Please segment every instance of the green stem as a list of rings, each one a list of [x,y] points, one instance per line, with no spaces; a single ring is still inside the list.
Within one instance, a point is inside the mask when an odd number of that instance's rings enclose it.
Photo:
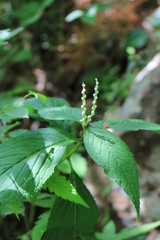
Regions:
[[[66,158],[68,158],[79,148],[82,143],[82,141],[83,140],[79,141],[75,147],[69,152]]]
[[[18,105],[24,100],[29,97],[35,95],[33,94],[28,94],[26,95],[22,98],[14,105],[13,106],[1,111],[0,113],[5,113],[12,110],[13,109]]]

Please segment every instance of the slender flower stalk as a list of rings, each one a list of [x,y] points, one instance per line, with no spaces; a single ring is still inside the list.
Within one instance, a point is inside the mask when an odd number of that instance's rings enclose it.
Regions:
[[[95,114],[95,111],[97,107],[97,102],[99,90],[99,83],[97,78],[95,79],[96,83],[94,90],[93,99],[91,111],[90,115],[87,116],[86,113],[87,109],[86,108],[86,87],[84,83],[82,83],[82,99],[81,97],[82,103],[82,107],[81,105],[82,111],[82,117],[84,117],[80,120],[82,124],[83,129],[84,128],[90,123],[92,119]]]
[[[83,127],[85,127],[86,123],[87,116],[86,113],[87,110],[86,105],[86,96],[87,98],[86,93],[86,86],[83,82],[82,85],[82,93],[81,91],[82,95],[82,98],[81,96],[82,103],[81,107],[82,111],[82,117],[84,117],[80,120],[81,122]]]

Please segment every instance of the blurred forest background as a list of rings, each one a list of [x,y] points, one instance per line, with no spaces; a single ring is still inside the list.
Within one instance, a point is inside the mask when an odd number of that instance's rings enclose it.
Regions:
[[[0,108],[4,109],[13,105],[21,97],[31,90],[50,96],[62,97],[68,100],[72,106],[80,106],[81,90],[82,81],[87,84],[87,105],[91,106],[93,90],[96,76],[100,82],[100,93],[96,118],[123,118],[132,117],[145,119],[160,123],[159,97],[160,93],[160,57],[158,53],[160,49],[160,9],[158,0],[109,0],[32,0],[0,0]],[[160,154],[159,143],[160,135],[140,132],[142,133],[119,133],[131,148],[138,162],[140,174],[141,197],[142,201],[140,223],[145,223],[160,220],[160,211],[159,206],[160,200],[159,175],[160,167],[159,158]],[[101,170],[89,161],[88,173],[85,179],[87,185],[94,195],[102,213],[99,226],[103,225],[113,219],[118,230],[124,227],[131,227],[135,222],[136,214],[126,195],[117,186],[112,184],[104,175]],[[12,215],[0,220],[0,228],[3,229],[1,239],[19,239],[14,237],[21,235],[21,239],[29,239],[22,235],[33,227],[33,223],[28,223],[22,218],[21,223]],[[148,234],[135,239],[160,240],[159,230],[155,230]],[[26,128],[34,128],[37,123],[23,122]],[[35,219],[41,209],[36,209],[34,215]],[[136,110],[132,105],[133,101],[137,106]]]

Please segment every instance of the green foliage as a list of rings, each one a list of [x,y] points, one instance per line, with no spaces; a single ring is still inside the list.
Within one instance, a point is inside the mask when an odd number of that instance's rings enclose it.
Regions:
[[[60,131],[55,129],[49,128],[45,128],[47,129],[42,129],[31,131],[25,134],[20,135],[7,141],[7,142],[0,145],[0,183],[1,181],[0,190],[0,204],[13,204],[22,201],[26,199],[31,200],[40,189],[47,179],[51,176],[53,172],[55,167],[61,159],[63,155],[65,150],[65,146],[75,141],[71,138]]]
[[[60,197],[66,200],[68,200],[75,203],[80,204],[83,206],[88,207],[88,206],[79,195],[76,190],[75,188],[70,181],[65,178],[64,176],[61,176],[57,173],[59,172],[54,172],[54,174],[47,180],[46,184],[49,189],[49,190],[51,193],[54,192],[56,196]]]
[[[49,211],[47,212],[46,212],[40,215],[38,220],[35,223],[35,225],[33,229],[32,230],[31,237],[32,235],[32,240],[41,240],[42,237],[47,228],[47,224],[50,213],[50,211]]]
[[[87,170],[87,162],[86,158],[82,157],[82,155],[78,153],[73,153],[70,158],[70,161],[73,169],[77,174],[80,177],[84,178],[86,176]]]
[[[116,230],[115,225],[113,221],[110,221],[104,228],[102,233],[96,233],[96,236],[97,240],[116,240],[123,240],[130,239],[136,237],[137,237],[146,233],[160,226],[160,221],[154,222],[155,223],[145,224],[141,226],[136,226],[129,229],[125,228],[123,229],[118,233],[116,233]]]
[[[11,120],[21,119],[22,118],[26,118],[28,117],[28,113],[29,113],[27,109],[28,108],[21,107],[17,107],[9,111],[3,112],[3,110],[0,114],[0,119],[3,121],[7,122],[11,122]]]
[[[73,108],[65,106],[61,106],[63,107],[57,107],[40,109],[38,112],[38,113],[43,119],[52,120],[68,120],[77,121],[79,122],[82,117],[82,113],[81,109],[77,108]]]
[[[125,143],[117,137],[108,131],[103,130],[105,129],[95,128],[90,127],[84,131],[84,142],[86,149],[88,153],[95,162],[103,168],[105,172],[111,179],[119,184],[124,190],[128,195],[134,204],[136,208],[138,217],[139,215],[139,192],[138,175],[138,171],[133,156]]]
[[[31,1],[33,2],[23,4],[20,8],[14,11],[13,17],[18,18],[19,18],[21,25],[24,26],[32,24],[36,22],[42,15],[45,8],[51,4],[54,0],[44,0],[42,1],[37,2],[35,1]]]
[[[140,48],[144,47],[148,40],[148,36],[147,32],[143,29],[137,28],[130,32],[127,40],[127,44],[125,45],[130,46],[136,48]]]
[[[108,128],[111,128],[117,130],[125,130],[130,131],[147,130],[156,131],[160,130],[160,125],[155,123],[154,123],[139,119],[128,119],[126,120],[113,120],[99,121],[91,124],[92,127],[100,127],[101,129],[105,127],[105,124],[109,125],[108,126]]]
[[[87,115],[85,91],[82,91],[82,109],[70,107],[68,102],[62,99],[48,97],[32,91],[17,102],[11,107],[7,105],[7,108],[2,110],[0,116],[3,121],[6,125],[1,128],[0,161],[0,195],[1,213],[6,214],[15,213],[18,219],[18,214],[24,215],[24,203],[29,202],[35,206],[52,209],[49,212],[42,214],[33,229],[31,234],[33,239],[40,239],[44,234],[46,239],[69,240],[78,238],[81,239],[95,239],[95,227],[99,213],[98,208],[93,198],[81,179],[86,175],[87,167],[86,159],[82,157],[78,150],[83,143],[87,152],[96,164],[100,165],[108,177],[119,184],[128,195],[136,208],[138,218],[140,209],[139,200],[139,194],[138,173],[136,164],[133,156],[126,144],[118,137],[109,131],[108,128],[112,128],[118,130],[145,130],[160,131],[160,125],[142,120],[135,119],[121,120],[110,120],[94,122],[90,122],[95,113],[97,98],[98,100],[98,89],[95,88],[93,104],[91,108],[91,115]],[[110,236],[116,236],[116,239],[126,239],[130,237],[139,235],[159,225],[147,225],[143,228],[139,227],[132,229],[128,233],[126,229],[117,235],[112,222],[104,228],[103,233],[96,233],[97,239],[105,240],[106,236],[110,231]],[[47,127],[34,130],[24,129],[16,119],[26,118],[26,117],[41,121]],[[77,126],[76,131],[72,131],[72,126]],[[81,118],[85,119],[85,123],[90,119],[85,125]],[[39,227],[42,230],[38,233]],[[50,194],[47,193],[49,188]],[[15,127],[22,127],[18,129]]]
[[[111,7],[111,3],[97,3],[95,4],[94,4],[86,10],[75,10],[67,15],[65,19],[67,23],[68,22],[71,22],[75,20],[80,18],[81,19],[83,23],[89,24],[93,24],[96,20],[97,16],[98,13],[107,9]]]
[[[58,198],[57,199],[54,204],[49,218],[45,239],[61,239],[72,240],[76,239],[76,236],[78,236],[82,239],[86,236],[94,232],[94,227],[96,223],[99,213],[99,212],[94,200],[89,192],[79,177],[74,174],[73,174],[71,182],[77,187],[77,191],[87,204],[88,204],[89,208],[84,207]]]

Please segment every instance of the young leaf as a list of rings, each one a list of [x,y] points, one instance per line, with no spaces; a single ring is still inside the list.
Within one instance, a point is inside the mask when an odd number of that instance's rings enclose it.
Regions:
[[[103,168],[105,173],[114,181],[118,183],[128,195],[134,204],[137,211],[137,217],[139,214],[139,191],[138,176],[138,172],[136,164],[132,154],[129,149],[127,145],[119,138],[113,134],[106,130],[98,128],[89,127],[89,128],[85,130],[84,135],[84,143],[87,151],[93,160]]]
[[[82,157],[82,155],[78,153],[73,153],[70,158],[70,159],[72,166],[73,170],[77,173],[78,176],[84,178],[86,176],[87,170],[87,162],[86,158]]]
[[[51,214],[49,218],[46,235],[45,236],[45,240],[55,239],[58,240],[73,240],[77,239],[76,237],[80,236],[84,239],[89,239],[85,236],[87,236],[94,232],[94,229],[99,213],[97,206],[94,200],[89,192],[80,179],[76,174],[72,179],[74,185],[75,185],[76,189],[80,195],[89,206],[91,208],[86,208],[80,205],[78,205],[74,203],[57,198],[55,202],[51,211]]]
[[[33,228],[31,233],[32,239],[33,240],[41,240],[41,239],[47,228],[48,219],[50,214],[50,211],[48,211],[44,213],[39,216],[39,218],[36,222],[34,228]]]
[[[63,176],[59,175],[58,171],[57,173],[56,171],[47,181],[46,183],[51,193],[54,192],[56,196],[60,197],[66,200],[68,200],[75,203],[80,204],[83,206],[88,207],[88,206],[77,192],[75,188],[69,180],[68,180]]]
[[[0,145],[0,204],[13,204],[24,200],[25,199],[31,199],[40,189],[45,182],[52,174],[56,165],[58,164],[65,151],[65,146],[74,142],[74,139],[65,133],[59,130],[50,128],[41,129],[30,131],[17,137],[11,139],[4,143]]]
[[[143,120],[139,119],[127,119],[125,120],[108,120],[100,121],[92,123],[91,122],[91,126],[96,127],[105,128],[105,124],[109,125],[108,126],[108,128],[110,128],[118,130],[126,130],[130,131],[145,130],[157,131],[160,130],[160,124],[158,124]]]
[[[61,107],[55,107],[40,109],[38,112],[39,115],[43,118],[49,120],[68,120],[77,121],[79,122],[82,117],[82,110],[79,108],[73,108],[65,106]]]
[[[47,97],[45,95],[38,93],[35,92],[30,90],[29,93],[29,94],[33,94],[36,98],[41,99],[46,105],[47,101]]]

